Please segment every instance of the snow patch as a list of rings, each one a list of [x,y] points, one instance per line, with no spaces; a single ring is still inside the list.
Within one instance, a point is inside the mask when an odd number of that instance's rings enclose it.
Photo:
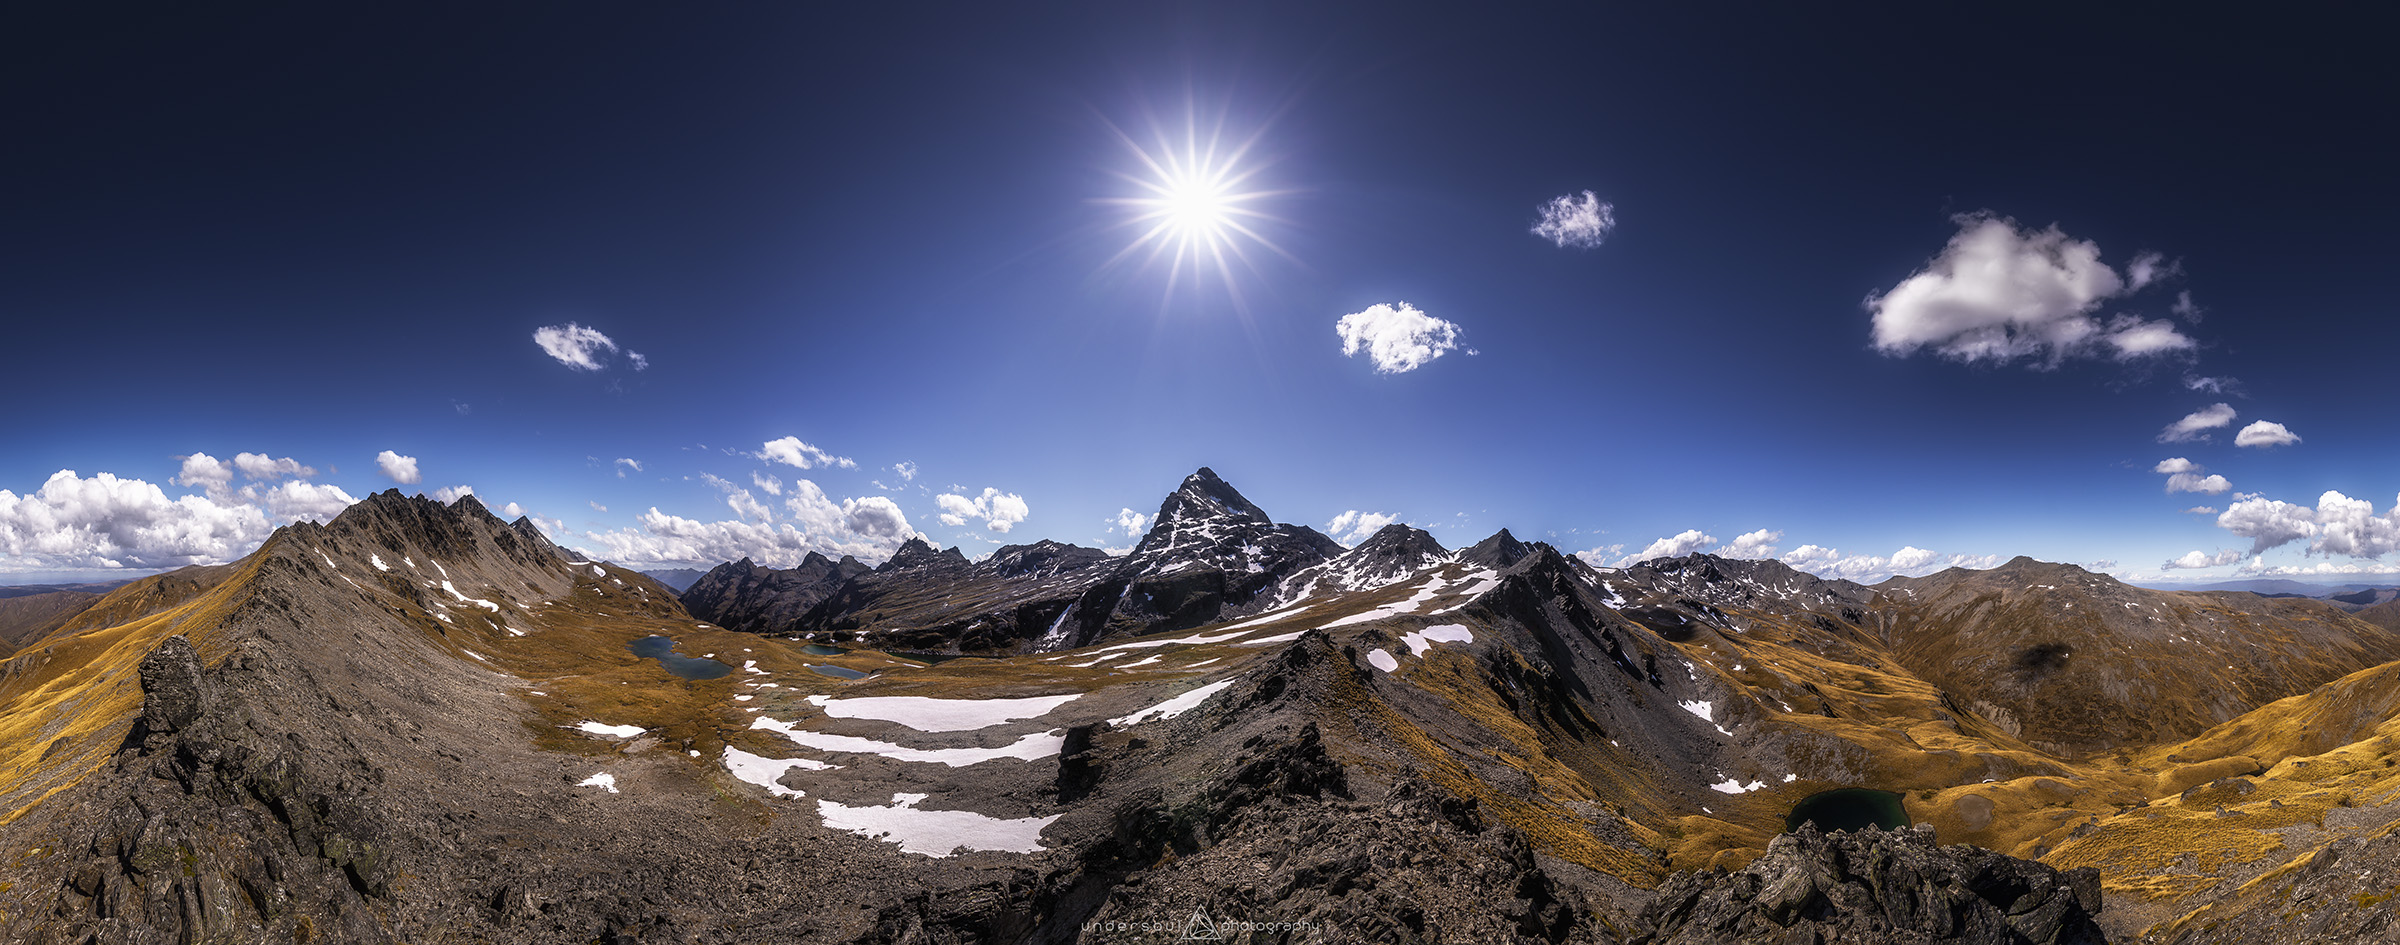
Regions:
[[[782,786],[776,781],[794,767],[817,769],[824,767],[823,763],[802,759],[776,759],[753,754],[729,746],[724,749],[723,764],[737,779],[764,788],[777,797],[803,797],[805,792]]]
[[[1376,668],[1388,674],[1396,671],[1398,667],[1398,662],[1392,654],[1382,648],[1378,648],[1370,651],[1367,655],[1368,662]]]
[[[579,787],[585,786],[600,787],[612,794],[621,793],[616,786],[616,780],[611,773],[597,773],[578,783]]]
[[[1683,701],[1678,703],[1680,707],[1705,721],[1713,722],[1713,703],[1706,701]]]
[[[1134,725],[1153,718],[1164,720],[1173,718],[1195,709],[1216,693],[1233,684],[1234,679],[1227,679],[1197,688],[1127,716],[1110,719],[1111,724],[1120,727]]]
[[[492,612],[497,612],[500,608],[498,604],[489,600],[469,597],[456,589],[450,580],[441,581],[441,587],[461,602],[474,604]]]
[[[632,725],[610,725],[596,721],[584,720],[574,727],[588,734],[601,735],[617,738],[631,738],[643,734],[647,729]]]
[[[1736,795],[1765,788],[1766,784],[1762,781],[1754,780],[1746,785],[1733,778],[1729,778],[1722,782],[1709,785],[1710,789],[1731,795]]]
[[[1462,624],[1441,624],[1427,627],[1417,631],[1404,634],[1402,640],[1409,648],[1413,656],[1421,656],[1430,649],[1433,642],[1469,643],[1474,639],[1471,631]]]
[[[895,794],[892,805],[854,807],[827,800],[817,802],[824,826],[899,845],[901,851],[946,858],[960,849],[1026,853],[1042,850],[1040,832],[1060,816],[1000,819],[969,811],[922,810],[915,806],[925,795]]]
[[[370,562],[377,570],[387,572],[391,570],[380,558],[378,554],[370,553]]]
[[[1062,695],[1005,699],[948,699],[908,696],[870,697],[839,699],[820,696],[809,699],[831,717],[872,719],[893,722],[924,732],[968,731],[1004,724],[1011,721],[1036,718],[1078,698],[1080,694],[1071,693]]]

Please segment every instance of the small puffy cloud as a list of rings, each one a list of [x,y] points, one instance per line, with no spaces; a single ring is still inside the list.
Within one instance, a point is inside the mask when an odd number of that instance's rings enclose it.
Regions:
[[[462,497],[473,494],[473,487],[468,485],[455,485],[435,489],[429,496],[435,500],[445,505],[453,504]]]
[[[528,510],[516,502],[512,501],[494,510],[495,514],[503,518],[512,520],[528,515]]]
[[[2202,551],[2195,550],[2179,557],[2165,562],[2161,567],[2167,569],[2196,569],[2225,566],[2239,563],[2244,556],[2240,551],[2227,549],[2212,555]]]
[[[2188,508],[2182,511],[2186,514],[2200,514],[2213,515],[2218,514],[2219,509],[2212,506],[2202,505]]]
[[[2193,324],[2200,324],[2206,311],[2194,302],[2189,291],[2185,290],[2178,292],[2176,301],[2169,307],[2172,313]]]
[[[1427,315],[1405,302],[1378,305],[1347,315],[1337,321],[1336,330],[1343,343],[1342,354],[1353,357],[1362,350],[1367,352],[1378,373],[1404,373],[1418,368],[1457,348],[1460,328],[1454,323]]]
[[[763,491],[771,495],[782,496],[783,482],[777,477],[753,471],[752,476],[753,484]]]
[[[1538,209],[1539,218],[1530,230],[1533,235],[1551,241],[1560,248],[1589,249],[1599,247],[1616,226],[1613,205],[1599,199],[1593,191],[1585,190],[1579,194],[1557,196]]]
[[[599,503],[595,500],[587,500],[587,503],[594,511],[604,513],[609,511],[608,507]]]
[[[204,453],[195,453],[187,456],[177,457],[181,462],[179,475],[169,480],[171,484],[193,487],[201,487],[213,495],[220,495],[225,491],[234,473],[233,467]]]
[[[2200,441],[2205,442],[2210,439],[2207,431],[2226,427],[2236,418],[2237,412],[2227,403],[2217,403],[2194,412],[2164,428],[2157,438],[2158,442],[2165,443]]]
[[[1623,567],[1660,557],[1677,557],[1701,551],[1719,543],[1717,538],[1695,528],[1675,535],[1657,539],[1641,551],[1621,558],[1616,566]]]
[[[904,482],[913,481],[918,471],[918,466],[913,462],[903,461],[892,465],[892,469]]]
[[[1938,556],[1935,552],[1911,546],[1904,546],[1900,551],[1895,552],[1891,559],[1891,566],[1896,571],[1906,571],[1920,568],[1937,560]]]
[[[2222,494],[2230,489],[2230,482],[2221,475],[2205,474],[2205,467],[2182,457],[2174,457],[2162,461],[2153,466],[2153,471],[2168,476],[2164,491],[2169,493],[2186,492],[2210,494]]]
[[[1730,543],[1717,549],[1715,553],[1720,556],[1741,559],[1765,559],[1774,558],[1780,550],[1775,543],[1781,541],[1784,532],[1762,529],[1739,535]]]
[[[1596,568],[1615,567],[1624,554],[1624,545],[1620,543],[1601,546],[1577,552],[1574,555],[1586,564]]]
[[[306,520],[322,523],[330,520],[358,500],[340,488],[329,484],[320,485],[294,479],[254,493],[251,487],[244,490],[245,497],[264,504],[271,518],[279,522]]]
[[[1399,516],[1387,513],[1346,510],[1329,521],[1326,526],[1326,534],[1345,546],[1354,546],[1382,528],[1399,521]]]
[[[1028,506],[1020,496],[1001,492],[995,488],[986,487],[980,496],[972,497],[950,493],[936,495],[936,503],[941,511],[939,517],[943,525],[960,526],[971,520],[982,520],[989,530],[1004,533],[1010,531],[1014,525],[1025,520],[1029,513]]]
[[[1887,292],[1869,295],[1864,303],[1871,313],[1874,346],[1889,356],[1904,357],[1923,349],[1960,362],[2010,363],[2021,359],[2054,368],[2070,357],[2105,355],[2125,361],[2193,348],[2195,344],[2167,322],[2122,315],[2104,324],[2094,313],[2108,299],[2138,288],[2101,261],[2099,248],[2090,241],[2072,239],[2055,226],[2040,231],[2021,229],[2013,220],[1985,212],[1954,217],[1960,229],[1939,256]],[[2162,262],[2148,263],[2149,279],[2158,277]]]
[[[418,461],[415,457],[402,455],[390,450],[384,450],[377,455],[376,460],[378,468],[384,476],[402,484],[415,484],[423,479],[418,467]]]
[[[800,440],[795,436],[786,436],[763,444],[762,449],[754,455],[761,460],[781,463],[805,470],[820,467],[851,469],[857,468],[855,461],[849,458],[834,456],[819,448]]]
[[[546,354],[574,370],[597,371],[605,367],[609,359],[619,351],[617,343],[603,332],[571,322],[566,324],[539,328],[533,334],[534,341]],[[627,351],[627,361],[636,371],[646,369],[648,362],[640,353]]]
[[[2238,389],[2239,383],[2238,379],[2229,377],[2197,376],[2187,376],[2182,380],[2187,390],[2219,394]]]
[[[2165,278],[2181,274],[2180,262],[2167,260],[2162,254],[2152,251],[2146,251],[2137,254],[2127,265],[2126,276],[2130,290],[2137,291]]]
[[[1147,531],[1150,523],[1150,516],[1136,511],[1130,508],[1121,508],[1120,512],[1111,518],[1104,520],[1104,524],[1108,525],[1110,534],[1120,531],[1130,537],[1139,537]]]
[[[2282,424],[2261,420],[2249,424],[2237,433],[2234,444],[2238,447],[2256,447],[2261,448],[2290,445],[2301,442],[2301,438]]]
[[[316,476],[316,470],[289,457],[278,459],[261,454],[242,452],[235,456],[232,464],[248,478],[254,480],[273,480],[287,476],[305,479]]]
[[[2129,361],[2144,357],[2197,348],[2197,342],[2176,330],[2172,323],[2164,319],[2147,321],[2128,315],[2111,318],[2104,340],[2112,350],[2112,357],[2118,361]]]
[[[641,472],[644,468],[639,461],[629,458],[619,458],[614,461],[617,478],[625,478],[627,467],[636,472]]]

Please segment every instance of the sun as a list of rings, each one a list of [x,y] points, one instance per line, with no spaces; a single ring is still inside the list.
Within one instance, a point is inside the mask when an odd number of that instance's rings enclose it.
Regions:
[[[1213,273],[1238,303],[1240,294],[1234,278],[1236,268],[1255,269],[1254,253],[1260,250],[1290,256],[1260,231],[1264,225],[1280,221],[1265,210],[1264,204],[1287,191],[1260,189],[1254,181],[1264,164],[1252,158],[1256,134],[1237,143],[1228,140],[1222,120],[1204,130],[1196,118],[1187,117],[1178,135],[1154,125],[1148,146],[1121,130],[1111,128],[1137,161],[1136,172],[1116,172],[1132,193],[1102,201],[1125,209],[1127,216],[1117,225],[1136,234],[1106,265],[1113,266],[1138,257],[1144,266],[1164,265],[1168,271],[1167,290],[1170,295],[1188,278],[1195,281]]]

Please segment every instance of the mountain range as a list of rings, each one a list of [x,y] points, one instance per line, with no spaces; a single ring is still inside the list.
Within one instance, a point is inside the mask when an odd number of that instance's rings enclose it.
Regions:
[[[244,559],[0,613],[15,646],[0,670],[0,941],[1030,942],[1173,941],[1203,930],[1265,941],[1996,942],[2359,940],[2393,921],[2400,864],[2400,633],[2363,616],[2389,604],[2143,589],[2071,566],[2027,560],[1866,585],[1702,553],[1604,569],[1502,531],[1463,550],[1394,524],[1347,548],[1308,527],[1280,524],[1206,468],[1165,499],[1148,533],[1125,555],[1049,542],[1005,547],[980,561],[914,541],[879,565],[812,555],[790,569],[721,564],[684,589],[561,549],[528,520],[501,522],[470,495],[450,504],[382,492],[324,524],[289,525]]]

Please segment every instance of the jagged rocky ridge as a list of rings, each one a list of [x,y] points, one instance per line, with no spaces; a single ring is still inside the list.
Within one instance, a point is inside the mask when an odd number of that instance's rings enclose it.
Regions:
[[[1455,555],[1404,529],[1350,551],[1363,585],[1279,602],[1270,589],[1342,555],[1292,569],[1200,625],[1144,635],[1118,632],[1010,658],[921,665],[863,649],[837,654],[701,625],[664,589],[627,570],[568,560],[464,500],[448,507],[387,492],[325,527],[294,526],[244,563],[125,587],[0,670],[0,834],[21,857],[0,858],[0,940],[685,941],[1174,941],[1194,917],[1273,923],[1293,940],[1605,941],[1742,924],[1789,865],[1781,818],[1794,802],[1824,789],[1868,785],[1906,793],[1911,817],[1990,854],[1940,847],[1918,876],[1969,876],[1947,909],[2068,916],[2059,897],[1978,893],[1972,876],[2102,876],[2111,935],[2199,936],[2294,909],[2261,889],[2326,899],[2338,874],[2308,867],[2325,850],[2374,876],[2378,806],[2400,785],[2400,674],[2372,655],[2390,636],[2321,603],[2170,594],[2212,625],[2358,645],[2330,656],[2264,646],[2249,673],[2194,677],[2233,694],[2193,705],[2214,725],[2194,736],[2135,732],[2113,753],[2048,749],[1924,674],[1911,652],[2008,661],[2061,624],[2091,637],[2055,675],[2114,679],[2096,656],[2145,639],[2125,621],[2027,619],[2147,602],[2089,578],[2012,591],[2025,566],[1860,587],[1704,556],[1610,571],[1503,533]],[[1874,841],[1840,854],[1794,915],[1836,940],[1944,941],[1932,912],[1859,905],[1847,883],[1879,892]],[[965,700],[1073,697],[1035,716],[933,731],[837,709],[885,696]],[[903,848],[907,811],[1040,825],[1030,847]],[[985,563],[916,545],[881,572],[887,591],[970,587]],[[1031,588],[1086,572],[1069,547],[1030,545],[991,573]],[[728,676],[680,680],[624,646],[663,628],[686,654],[727,660]],[[1237,537],[1274,528],[1203,482],[1187,519]],[[1199,547],[1170,575],[1264,557],[1265,544]],[[1671,930],[1652,887],[1704,889]],[[2163,837],[2194,859],[2153,858]]]
[[[728,627],[756,632],[838,632],[895,649],[978,653],[1047,651],[1084,645],[1106,638],[1193,627],[1223,617],[1252,612],[1275,600],[1273,589],[1296,572],[1344,554],[1346,549],[1309,527],[1278,524],[1208,468],[1201,468],[1164,500],[1152,527],[1126,557],[1053,541],[1003,547],[981,562],[970,562],[956,549],[939,550],[913,537],[883,564],[872,569],[827,568],[815,554],[797,568],[771,572],[744,561],[717,567],[683,595],[693,615]]]

